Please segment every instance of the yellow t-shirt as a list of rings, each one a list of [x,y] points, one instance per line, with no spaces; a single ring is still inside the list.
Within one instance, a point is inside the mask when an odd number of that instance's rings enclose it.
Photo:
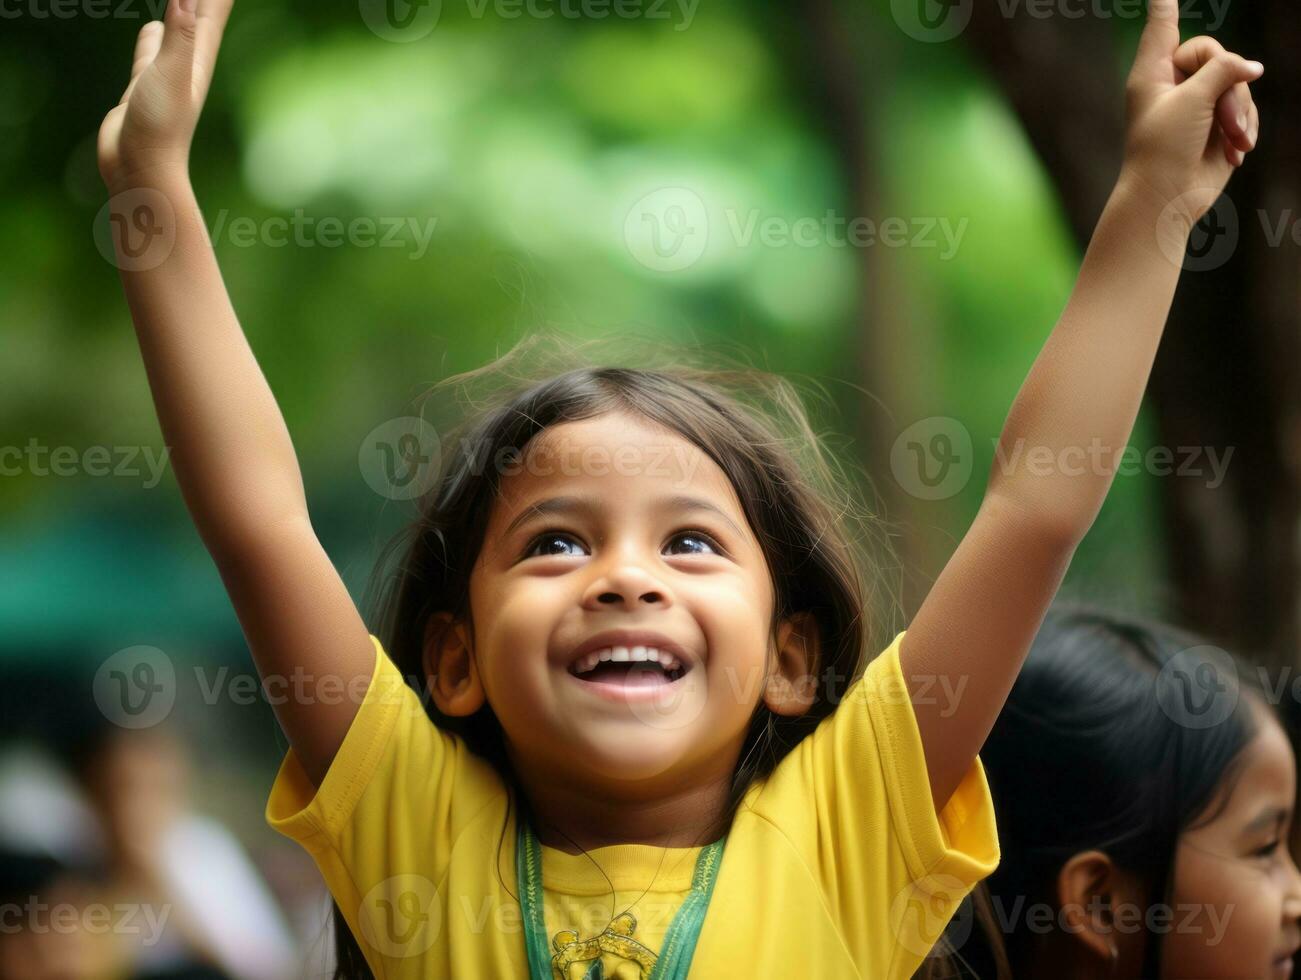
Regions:
[[[933,807],[920,737],[897,657],[902,632],[846,692],[841,705],[745,794],[732,825],[689,973],[696,978],[911,977],[972,886],[993,871],[1000,857],[991,798],[979,758],[938,817]],[[319,790],[314,790],[291,749],[283,761],[265,811],[270,826],[303,844],[316,862],[377,978],[492,980],[529,977],[516,880],[516,810],[497,771],[456,736],[436,728],[376,638],[377,661],[367,694]],[[550,951],[563,953],[562,980],[598,977],[640,980],[647,977],[667,927],[689,887],[699,849],[629,844],[596,848],[580,856],[542,845],[545,920]],[[969,920],[954,924],[957,934],[972,926]]]

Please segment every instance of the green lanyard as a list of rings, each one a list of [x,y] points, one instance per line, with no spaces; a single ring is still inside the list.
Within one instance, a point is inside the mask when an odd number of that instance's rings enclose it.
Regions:
[[[666,933],[662,947],[648,980],[685,980],[713,890],[725,843],[725,837],[702,848],[696,862],[690,891],[675,915]],[[517,852],[517,878],[523,917],[526,948],[532,980],[552,980],[551,953],[547,942],[543,900],[541,846],[526,817],[522,814],[518,817]]]

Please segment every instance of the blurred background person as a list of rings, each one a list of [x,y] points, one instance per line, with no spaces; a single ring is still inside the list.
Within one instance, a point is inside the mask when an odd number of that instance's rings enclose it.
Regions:
[[[304,957],[274,897],[238,840],[219,821],[197,811],[190,796],[192,760],[182,737],[167,723],[134,730],[118,726],[97,712],[80,685],[57,698],[68,707],[42,749],[39,742],[11,742],[0,766],[0,841],[24,856],[18,867],[82,869],[66,881],[50,871],[37,881],[67,893],[74,881],[88,904],[104,911],[109,923],[84,943],[92,975],[139,978],[222,977],[231,980],[288,980],[300,974]],[[78,917],[91,924],[91,912]]]

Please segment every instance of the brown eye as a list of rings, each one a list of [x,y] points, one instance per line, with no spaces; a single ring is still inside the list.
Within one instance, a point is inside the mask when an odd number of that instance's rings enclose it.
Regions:
[[[551,530],[534,537],[521,555],[521,559],[536,557],[565,557],[564,552],[546,549],[557,541],[578,545],[578,539],[569,533]],[[702,531],[694,530],[685,530],[675,534],[671,541],[690,541],[705,545],[718,555],[726,555],[725,551],[712,536]],[[685,553],[706,554],[710,552],[693,549]],[[538,551],[540,546],[544,546],[542,551]]]
[[[549,545],[558,541],[565,541],[577,544],[577,539],[566,533],[562,532],[548,531],[534,538],[523,553],[522,558],[534,557],[539,545]],[[536,556],[545,557],[565,556],[561,553],[548,551]]]
[[[1266,845],[1254,851],[1252,856],[1261,857],[1269,857],[1278,849],[1282,842],[1282,838],[1279,838]]]
[[[680,532],[674,536],[673,541],[689,541],[702,542],[712,549],[717,554],[724,554],[723,550],[711,536],[701,531],[695,530],[688,530]]]

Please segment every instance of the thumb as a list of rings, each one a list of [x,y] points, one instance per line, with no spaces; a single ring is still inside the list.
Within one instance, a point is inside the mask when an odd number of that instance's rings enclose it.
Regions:
[[[196,12],[197,0],[168,0],[164,21],[164,33],[155,62],[156,67],[169,84],[188,93],[192,76],[197,32],[196,28],[197,18]]]
[[[1259,78],[1264,72],[1264,66],[1260,62],[1247,60],[1232,52],[1224,51],[1209,60],[1179,87],[1184,88],[1202,104],[1212,106],[1219,100],[1220,96],[1239,82],[1250,82]]]

